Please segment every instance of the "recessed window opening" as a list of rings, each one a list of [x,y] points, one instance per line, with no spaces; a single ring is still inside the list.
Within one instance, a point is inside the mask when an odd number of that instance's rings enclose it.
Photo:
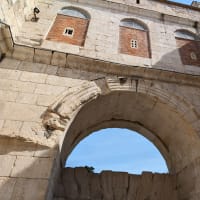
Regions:
[[[64,8],[59,11],[58,14],[66,15],[68,16],[80,18],[84,19],[88,19],[90,18],[89,14],[85,13],[87,12],[83,10],[78,8],[70,7],[66,7],[68,8]]]
[[[138,41],[133,39],[132,39],[130,43],[132,49],[133,48],[138,48]]]
[[[139,4],[140,4],[140,0],[136,0],[136,3]]]
[[[71,37],[73,37],[74,33],[74,29],[70,27],[66,27],[68,28],[65,28],[63,35]]]
[[[184,30],[179,30],[175,32],[175,37],[183,39],[194,40],[196,40],[197,39],[195,35],[195,34],[192,33],[188,31]]]
[[[66,162],[66,167],[88,167],[93,170],[97,173],[99,173],[104,170],[120,171],[124,171],[133,174],[140,174],[144,171],[148,171],[162,173],[168,173],[168,169],[164,159],[158,150],[151,142],[141,135],[136,132],[132,131],[128,129],[114,128],[107,128],[94,132],[81,141],[75,148],[72,152],[68,158]]]
[[[131,28],[140,30],[145,31],[147,31],[147,28],[140,23],[139,24],[136,20],[130,19],[125,19],[120,22],[120,26]]]

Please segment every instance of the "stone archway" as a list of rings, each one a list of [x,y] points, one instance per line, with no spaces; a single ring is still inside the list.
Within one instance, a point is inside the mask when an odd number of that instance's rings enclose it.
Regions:
[[[177,179],[176,184],[180,199],[185,196],[189,197],[188,190],[192,193],[197,191],[196,186],[198,183],[197,177],[194,181],[193,176],[198,177],[196,170],[199,168],[199,161],[200,153],[198,150],[200,147],[199,137],[192,125],[188,117],[184,115],[183,110],[191,109],[192,106],[178,93],[173,93],[166,89],[163,85],[152,81],[127,79],[123,80],[116,77],[116,79],[104,79],[93,82],[89,82],[86,84],[68,91],[60,97],[56,103],[50,107],[44,118],[44,123],[47,127],[51,127],[63,130],[65,129],[65,134],[62,140],[60,156],[63,167],[67,157],[76,145],[85,137],[95,130],[110,127],[123,127],[138,131],[154,143],[163,155],[167,163],[170,173],[175,175]]]

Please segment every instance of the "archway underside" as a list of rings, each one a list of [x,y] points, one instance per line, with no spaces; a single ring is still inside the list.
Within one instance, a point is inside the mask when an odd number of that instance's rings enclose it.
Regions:
[[[76,145],[84,138],[94,131],[104,128],[113,128],[111,127],[128,128],[137,131],[154,143],[160,151],[165,159],[170,173],[176,173],[180,171],[199,157],[200,152],[198,151],[200,144],[196,134],[192,128],[178,112],[166,104],[156,98],[144,94],[131,92],[124,92],[116,91],[104,96],[100,96],[96,99],[83,106],[70,125],[64,138],[61,152],[61,156],[63,167],[66,159]]]

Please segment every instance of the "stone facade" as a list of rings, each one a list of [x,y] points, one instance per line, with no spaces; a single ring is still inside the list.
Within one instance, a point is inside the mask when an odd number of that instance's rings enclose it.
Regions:
[[[0,7],[0,18],[4,21],[0,26],[0,159],[0,200],[7,200],[61,200],[70,194],[71,199],[99,199],[99,188],[103,189],[104,199],[130,199],[136,195],[134,189],[129,193],[124,189],[145,182],[138,194],[145,195],[136,198],[159,199],[197,200],[200,196],[200,161],[200,67],[192,62],[183,63],[181,58],[174,34],[176,30],[187,30],[199,37],[199,9],[165,2],[144,0],[140,2],[116,0],[96,1],[84,0],[80,1],[72,0],[67,2],[59,0],[49,1],[45,0],[31,1],[8,1],[2,0]],[[126,128],[137,131],[153,142],[165,158],[169,171],[168,175],[145,174],[138,177],[126,174],[121,177],[121,173],[104,173],[95,176],[90,179],[85,179],[86,173],[73,168],[69,174],[64,168],[66,159],[79,142],[94,131],[110,127]],[[90,16],[90,21],[87,32],[84,45],[80,46],[55,41],[45,40],[59,11],[65,7],[77,7],[88,12]],[[119,52],[120,21],[127,18],[141,21],[148,27],[151,56],[144,56],[124,54]],[[99,187],[93,188],[90,196],[88,186],[90,181],[95,181],[103,176]],[[31,21],[32,12],[35,5],[40,9],[38,22]],[[74,172],[80,180],[78,184],[81,189],[77,191],[77,186],[67,182],[74,182]],[[127,183],[127,176],[133,181]],[[21,10],[20,14],[16,13],[17,8]]]

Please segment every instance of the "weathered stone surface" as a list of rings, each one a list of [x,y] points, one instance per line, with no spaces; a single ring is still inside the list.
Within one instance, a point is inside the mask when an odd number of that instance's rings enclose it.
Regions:
[[[65,191],[65,193],[66,197],[70,199],[74,199],[78,198],[79,193],[77,181],[76,183],[75,178],[75,170],[72,168],[67,168],[62,171],[62,178]]]
[[[198,36],[200,16],[198,8],[183,6],[165,1],[155,1],[143,0],[139,3],[129,0],[92,0],[53,1],[47,0],[1,0],[0,9],[0,19],[10,25],[14,40],[26,45],[13,45],[9,26],[0,23],[0,152],[1,156],[0,169],[0,176],[8,176],[13,175],[18,178],[5,179],[0,181],[0,200],[41,200],[45,199],[46,188],[49,183],[48,200],[53,200],[55,179],[60,175],[59,170],[74,147],[91,132],[102,128],[113,127],[129,128],[139,132],[153,142],[165,158],[169,172],[175,176],[145,173],[141,176],[129,175],[127,183],[127,175],[108,172],[100,176],[95,174],[95,178],[85,172],[67,173],[59,184],[63,183],[61,199],[76,200],[94,199],[163,200],[199,200],[200,194],[200,165],[199,161],[200,151],[200,67],[192,65],[184,65],[181,59],[175,35],[176,30],[186,30]],[[45,38],[59,10],[68,6],[80,8],[89,13],[90,17],[85,43],[83,47],[46,40]],[[148,30],[151,55],[149,59],[120,53],[119,28],[121,20],[132,18],[141,23]],[[57,156],[57,168],[53,171],[53,175],[49,172],[53,162],[54,148],[60,142],[60,151]],[[34,7],[38,7],[40,11],[37,23],[32,21]],[[74,173],[80,175],[77,180],[73,180]],[[189,49],[184,56],[191,55]],[[5,59],[1,53],[6,53]],[[63,187],[67,190],[65,196]],[[198,48],[196,53],[199,60]]]
[[[18,60],[14,60],[9,58],[7,58],[3,59],[4,60],[0,63],[0,67],[2,68],[11,69],[17,69],[19,65],[19,64],[22,62]]]
[[[45,72],[47,70],[47,66],[46,64],[38,63],[29,62],[25,61],[22,61],[18,67],[19,70],[24,71],[32,72],[41,73]]]
[[[0,155],[0,176],[2,176],[9,177],[11,174],[12,169],[14,165],[16,158],[16,156],[2,155]]]
[[[54,86],[46,84],[37,84],[35,92],[36,94],[47,95],[58,95],[65,91],[67,89],[64,87],[58,86]]]
[[[16,102],[27,104],[30,104],[35,105],[37,100],[37,95],[36,94],[26,93],[19,93],[16,99]]]
[[[103,194],[103,200],[110,200],[114,199],[112,187],[112,179],[113,181],[112,175],[112,171],[103,171],[101,174],[101,179]]]
[[[66,59],[67,57],[65,53],[55,52],[54,52],[52,57],[51,64],[54,65],[62,67],[65,67],[66,65]]]
[[[40,63],[46,64],[50,64],[52,55],[52,52],[48,50],[42,49],[36,49],[35,52],[34,57],[34,61]]]
[[[176,176],[167,174],[158,174],[146,173],[146,172],[141,175],[134,175],[120,172],[104,171],[99,174],[88,172],[86,168],[80,167],[76,168],[68,168],[62,169],[61,177],[62,177],[63,184],[60,181],[57,187],[61,188],[57,190],[56,197],[66,197],[70,199],[110,199],[129,200],[133,199],[138,200],[148,199],[159,200],[170,200],[168,199],[176,200],[178,199],[177,195],[177,191],[175,182]],[[66,188],[61,191],[62,185]],[[74,194],[70,196],[68,195],[74,193]]]
[[[40,83],[45,83],[47,76],[46,74],[33,73],[29,72],[23,72],[21,75],[20,80],[23,81],[29,82]]]
[[[0,179],[0,196],[2,200],[10,200],[13,192],[14,187],[16,183],[16,179],[12,178],[2,177]]]
[[[89,176],[89,180],[90,178],[89,183],[90,193],[91,199],[100,200],[102,199],[103,194],[102,190],[100,177],[99,175],[94,173],[90,173]]]
[[[17,156],[17,160],[16,160],[14,168],[13,168],[11,176],[14,177],[32,178],[36,178],[47,179],[50,175],[52,167],[52,159],[48,158],[27,157],[21,156]]]
[[[78,168],[75,168],[75,178],[77,182],[77,184],[79,188],[79,193],[80,199],[86,199],[84,200],[90,199],[89,183],[89,173],[87,169],[82,167]]]
[[[127,193],[127,200],[136,199],[138,199],[138,193],[140,188],[141,182],[141,176],[137,175],[129,175],[129,187]]]
[[[113,172],[113,177],[112,184],[114,196],[114,199],[119,200],[123,199],[127,199],[127,195],[128,185],[129,187],[128,182],[128,173],[117,172]]]
[[[20,179],[22,178],[18,179],[17,178],[16,183],[14,189],[12,193],[12,196],[10,200],[36,200],[34,199],[40,200],[44,200],[45,198],[46,193],[48,184],[48,182],[47,180],[37,179],[39,180],[29,179]]]
[[[33,61],[34,51],[34,49],[30,47],[15,45],[14,51],[12,57],[13,55],[13,58],[26,61]]]
[[[9,102],[7,103],[0,103],[1,112],[0,115],[0,119],[14,120],[23,121],[33,121],[38,122],[40,121],[40,117],[45,110],[45,107],[33,105],[24,104],[14,103]]]

